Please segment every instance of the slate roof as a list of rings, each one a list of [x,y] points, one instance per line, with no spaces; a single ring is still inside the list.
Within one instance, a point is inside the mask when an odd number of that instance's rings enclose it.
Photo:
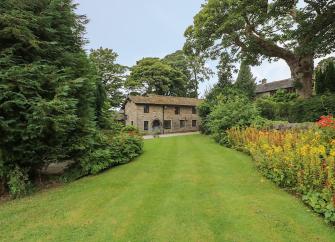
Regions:
[[[182,97],[168,96],[152,95],[148,95],[150,96],[128,96],[128,100],[130,100],[137,104],[144,104],[163,105],[167,105],[186,106],[195,106],[199,105],[202,101],[201,99]]]
[[[266,83],[264,84],[260,84],[256,86],[256,94],[268,92],[275,91],[281,89],[293,88],[294,87],[294,83],[293,79],[289,78],[291,79],[286,79],[278,81]]]

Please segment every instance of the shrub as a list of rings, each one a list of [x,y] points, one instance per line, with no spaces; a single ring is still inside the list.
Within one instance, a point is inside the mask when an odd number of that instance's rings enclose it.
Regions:
[[[297,97],[298,97],[296,93],[288,93],[287,91],[283,90],[278,90],[273,96],[265,97],[260,98],[256,99],[256,105],[260,111],[261,116],[267,119],[272,120],[286,120],[287,122],[289,115],[289,108],[293,102],[297,101]]]
[[[321,115],[335,114],[335,95],[329,95],[315,96],[309,99],[304,100],[298,99],[288,99],[288,101],[282,101],[282,98],[269,97],[265,98],[260,98],[255,101],[256,106],[260,111],[261,116],[267,119],[274,120],[285,120],[293,123],[310,122],[315,122]]]
[[[81,175],[96,174],[108,168],[118,165],[127,163],[142,153],[143,145],[143,141],[142,137],[132,131],[131,133],[121,133],[115,136],[111,135],[104,135],[100,134],[98,146],[89,153],[89,155],[82,159],[80,165],[81,165],[82,173],[78,173]]]
[[[218,103],[213,107],[211,112],[208,117],[207,124],[211,133],[217,142],[224,145],[229,145],[229,143],[226,135],[226,131],[231,128],[236,126],[241,127],[245,127],[251,125],[255,120],[259,118],[259,113],[257,109],[254,104],[249,101],[249,99],[244,96],[240,96],[232,96],[228,98],[222,97],[224,96],[218,98]]]
[[[286,188],[296,193],[301,195],[302,199],[316,211],[324,216],[327,221],[335,222],[335,172],[335,132],[331,135],[325,135],[323,128],[310,128],[306,130],[298,130],[294,129],[282,131],[274,130],[261,130],[254,128],[249,128],[243,129],[237,128],[233,128],[228,131],[229,141],[237,148],[244,150],[251,154],[261,172],[268,178],[281,187]]]
[[[309,99],[303,100],[299,100],[292,103],[289,107],[289,111],[288,122],[314,122],[319,119],[320,116],[331,114],[335,114],[335,95],[324,95],[320,96],[316,96]]]
[[[259,98],[261,99],[257,99],[255,103],[260,112],[260,115],[265,118],[271,120],[288,120],[289,112],[289,108],[291,104],[290,102],[277,102],[272,99],[268,98]]]
[[[318,65],[315,72],[315,90],[317,94],[334,93],[335,93],[335,59],[334,57],[330,57],[321,61]]]
[[[126,125],[128,126],[124,126],[121,130],[122,133],[126,133],[131,134],[139,135],[140,132],[139,131],[137,127],[130,125]]]
[[[8,180],[7,184],[11,195],[14,198],[22,197],[28,193],[31,185],[29,179],[27,172],[21,169],[17,166],[14,167],[14,168],[10,170],[7,176],[8,176]]]

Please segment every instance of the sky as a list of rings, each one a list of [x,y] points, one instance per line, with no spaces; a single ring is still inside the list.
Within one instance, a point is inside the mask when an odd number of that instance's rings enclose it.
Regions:
[[[113,49],[119,54],[118,62],[124,65],[131,66],[144,57],[158,57],[162,58],[166,55],[182,48],[185,40],[183,35],[186,28],[192,24],[194,16],[200,9],[205,0],[99,0],[75,0],[79,5],[77,11],[81,14],[85,14],[90,21],[87,27],[87,32],[86,37],[90,43],[86,46],[87,50],[101,47]],[[280,61],[273,63],[264,62],[261,66],[252,67],[252,72],[258,81],[265,78],[269,81],[274,81],[284,79],[290,77],[290,72],[288,67],[284,61]],[[207,88],[211,86],[217,81],[217,77],[213,77],[211,80],[200,85],[200,93],[202,96]]]

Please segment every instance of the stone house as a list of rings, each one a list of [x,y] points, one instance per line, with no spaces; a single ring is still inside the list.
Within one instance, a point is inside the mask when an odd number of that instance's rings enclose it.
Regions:
[[[200,119],[197,113],[196,107],[201,103],[201,100],[195,98],[175,97],[169,96],[149,95],[147,96],[128,96],[122,108],[124,113],[125,121],[126,125],[132,125],[138,128],[142,133],[167,133],[188,132],[199,131]]]
[[[266,83],[266,79],[261,82],[263,83],[256,86],[256,96],[259,97],[266,96],[270,96],[276,93],[279,89],[285,90],[290,93],[292,93],[296,92],[296,90],[294,86],[294,82],[293,79],[289,78],[291,79],[286,79],[278,81]]]

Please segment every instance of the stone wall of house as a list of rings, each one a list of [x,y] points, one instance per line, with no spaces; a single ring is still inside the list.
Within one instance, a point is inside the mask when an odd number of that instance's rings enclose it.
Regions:
[[[133,102],[129,100],[128,101],[125,106],[124,112],[125,116],[125,124],[128,125],[132,125],[137,126],[137,105]]]
[[[200,120],[199,116],[196,114],[192,114],[192,106],[179,106],[180,110],[180,114],[175,114],[175,106],[165,106],[163,111],[163,105],[149,105],[149,113],[144,113],[144,104],[135,104],[131,102],[128,102],[125,107],[126,120],[126,124],[129,125],[133,124],[135,126],[143,133],[154,133],[153,122],[157,119],[160,123],[160,129],[161,133],[167,133],[188,132],[197,131],[199,130]],[[164,124],[164,120],[171,120],[171,129],[163,129]],[[148,121],[148,131],[144,130],[144,121]],[[181,127],[181,120],[185,120],[185,127]],[[193,119],[196,123],[196,126],[193,128],[192,124]]]

